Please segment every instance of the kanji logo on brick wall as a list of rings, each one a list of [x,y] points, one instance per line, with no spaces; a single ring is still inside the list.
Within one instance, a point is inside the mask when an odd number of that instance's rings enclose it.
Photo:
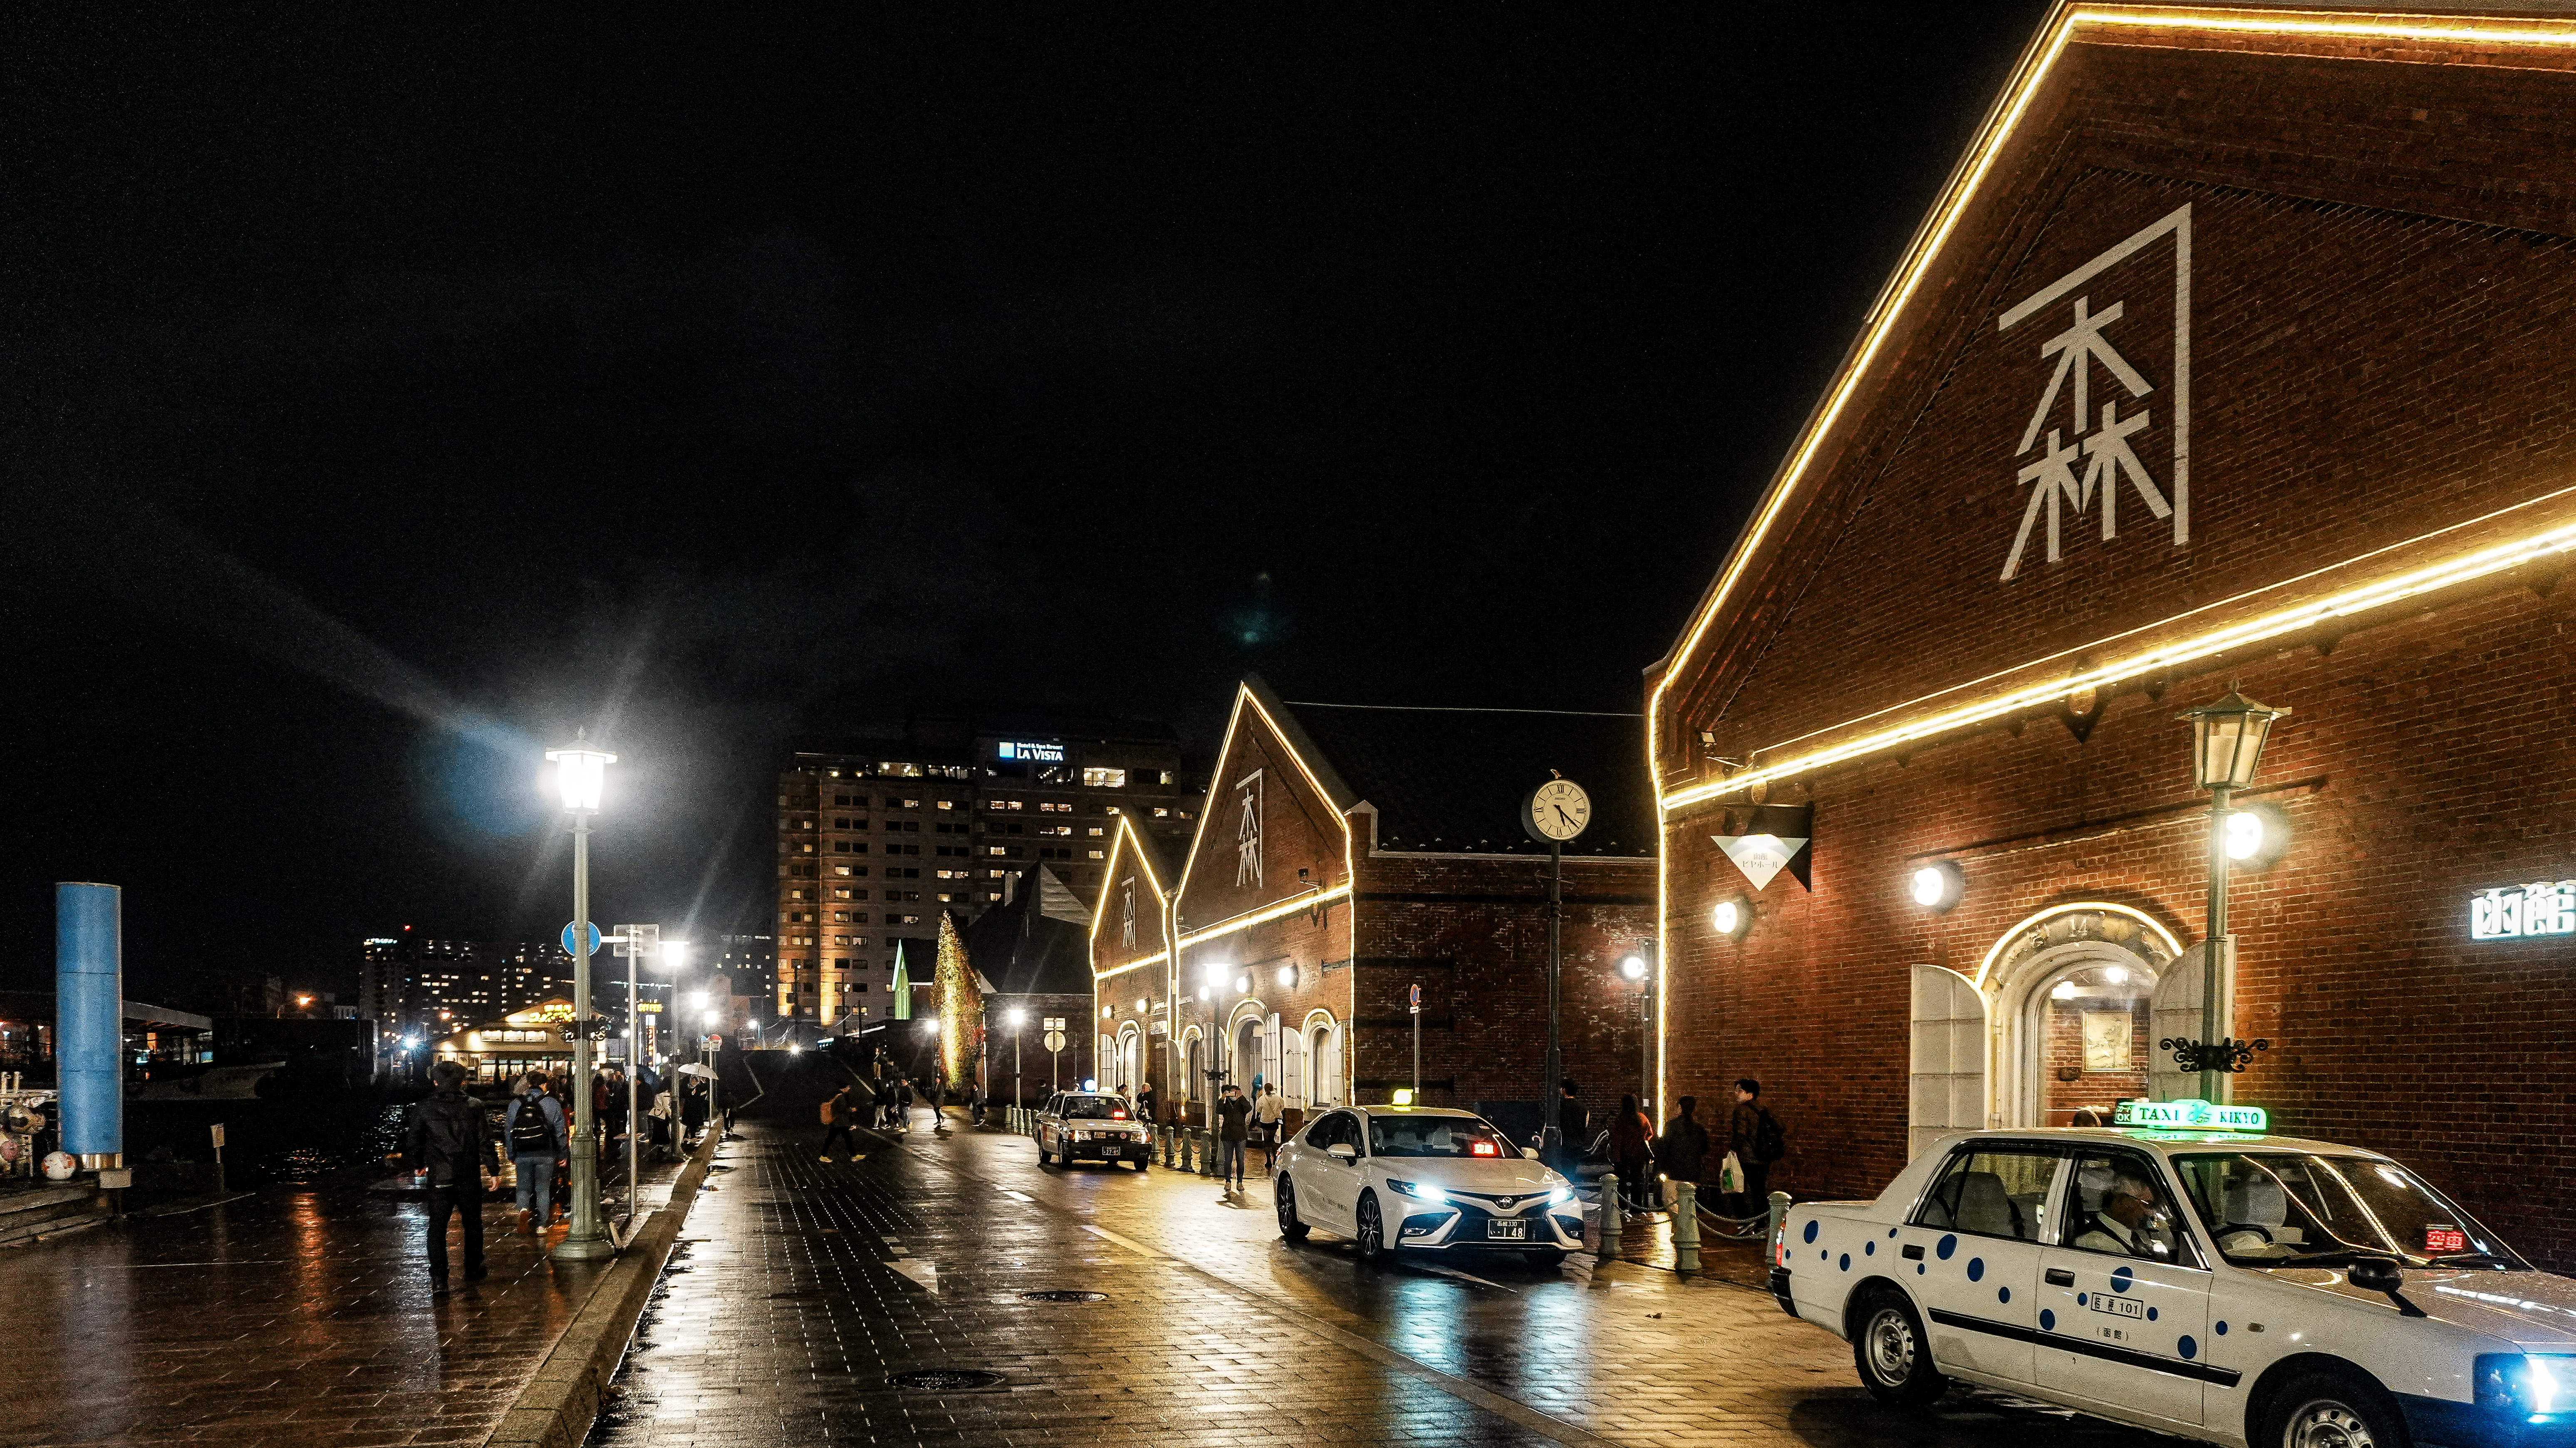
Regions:
[[[1236,848],[1238,852],[1237,886],[1250,885],[1258,889],[1263,883],[1263,770],[1256,770],[1236,783],[1238,811]]]
[[[2027,495],[2000,579],[2014,579],[2044,515],[2045,561],[2058,563],[2066,549],[2061,516],[2070,510],[2079,526],[2098,501],[2103,541],[2116,540],[2122,487],[2157,521],[2170,521],[2173,547],[2189,543],[2189,472],[2191,207],[2186,203],[2003,313],[1997,325],[2002,333],[2043,315],[2051,325],[2032,330],[2046,378],[2015,453],[2015,482]],[[2160,328],[2128,327],[2115,336],[2111,330],[2131,317],[2130,296],[2150,297],[2165,284],[2150,244],[2171,237],[2173,318],[2169,352]],[[2141,447],[2170,435],[2171,453],[2162,482]],[[2158,371],[2164,376],[2163,397],[2150,403]]]
[[[1121,946],[1132,948],[1135,944],[1135,881],[1132,875],[1124,881],[1122,893]]]

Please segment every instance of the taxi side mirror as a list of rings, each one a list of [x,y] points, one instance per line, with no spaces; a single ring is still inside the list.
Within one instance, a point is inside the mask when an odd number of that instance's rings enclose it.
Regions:
[[[1539,1150],[1534,1147],[1523,1147],[1521,1153],[1524,1159],[1531,1160],[1538,1160],[1540,1156]]]
[[[1348,1143],[1337,1142],[1326,1148],[1328,1156],[1338,1161],[1348,1163],[1356,1160],[1356,1149]]]
[[[2388,1292],[2400,1289],[2403,1284],[2403,1274],[2397,1263],[2387,1258],[2364,1257],[2356,1259],[2348,1270],[2348,1280],[2355,1286],[2369,1291]]]

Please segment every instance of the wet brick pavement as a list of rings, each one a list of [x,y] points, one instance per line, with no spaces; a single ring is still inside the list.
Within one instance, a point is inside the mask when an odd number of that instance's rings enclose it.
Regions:
[[[220,1442],[227,1448],[336,1448],[481,1442],[542,1359],[601,1268],[550,1264],[532,1239],[512,1234],[503,1205],[486,1206],[490,1278],[433,1297],[421,1246],[425,1215],[419,1200],[369,1195],[363,1177],[310,1188],[281,1188],[182,1215],[131,1219],[0,1251],[0,1300],[9,1326],[6,1365],[0,1365],[0,1448],[58,1444]],[[669,1167],[647,1177],[647,1208],[667,1194]]]
[[[1264,1443],[1989,1445],[2000,1437],[2115,1448],[2175,1441],[1986,1396],[1955,1394],[1930,1415],[1882,1411],[1858,1389],[1844,1344],[1782,1314],[1765,1293],[1705,1277],[1688,1281],[1643,1261],[1539,1269],[1485,1259],[1372,1267],[1323,1234],[1295,1247],[1277,1237],[1265,1185],[1228,1200],[1209,1181],[1169,1170],[1039,1169],[1027,1141],[998,1132],[961,1130],[869,1138],[864,1163],[817,1163],[808,1136],[747,1123],[732,1173],[694,1210],[685,1241],[591,1443],[598,1448],[742,1443],[1259,1445]],[[998,1384],[974,1391],[906,1391],[888,1379],[924,1367],[998,1372]],[[1103,1292],[1100,1304],[1033,1303],[1023,1293],[1060,1289]],[[1722,1266],[1748,1276],[1755,1262],[1739,1248]]]

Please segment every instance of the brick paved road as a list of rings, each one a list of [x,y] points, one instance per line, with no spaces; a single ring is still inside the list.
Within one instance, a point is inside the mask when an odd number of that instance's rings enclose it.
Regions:
[[[365,1177],[346,1173],[322,1185],[273,1189],[185,1215],[142,1217],[0,1251],[0,1298],[9,1331],[0,1370],[0,1446],[205,1441],[233,1448],[349,1448],[482,1442],[555,1341],[601,1268],[548,1262],[535,1239],[513,1235],[501,1204],[486,1208],[490,1279],[434,1297],[420,1247],[425,1215],[420,1201],[369,1195]],[[671,1167],[647,1174],[646,1207],[665,1200]]]
[[[802,1129],[747,1124],[725,1173],[691,1216],[688,1240],[593,1441],[600,1448],[758,1442],[1259,1444],[1264,1443],[1985,1445],[2004,1433],[2099,1448],[2140,1448],[2174,1441],[1963,1393],[1928,1417],[1887,1414],[1858,1390],[1843,1343],[1786,1317],[1760,1292],[1622,1262],[1594,1272],[1583,1258],[1546,1271],[1471,1259],[1449,1268],[1364,1266],[1333,1239],[1292,1247],[1277,1238],[1265,1187],[1232,1201],[1195,1176],[1099,1167],[1042,1171],[1024,1139],[970,1130],[873,1139],[864,1163],[817,1163]],[[1003,1381],[979,1391],[899,1391],[888,1375],[928,1366],[991,1369]],[[1040,1304],[1021,1294],[1050,1288],[1104,1292],[1098,1305]]]

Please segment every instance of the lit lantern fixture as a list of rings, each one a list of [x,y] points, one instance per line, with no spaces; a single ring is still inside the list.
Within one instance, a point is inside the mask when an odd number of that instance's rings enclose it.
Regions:
[[[1251,980],[1248,974],[1237,978],[1234,986],[1236,994],[1249,994],[1251,987]]]
[[[545,757],[556,765],[556,781],[565,810],[578,813],[596,813],[600,807],[605,766],[617,762],[617,756],[588,745],[585,736],[578,735],[573,745],[549,750]]]
[[[1641,956],[1631,954],[1620,962],[1619,969],[1622,976],[1632,982],[1639,981],[1644,978],[1647,968],[1646,963]]]
[[[2232,689],[2226,697],[2178,716],[2193,723],[2196,784],[2204,790],[2247,788],[2256,773],[2271,725],[2291,710],[2272,708],[2248,699]]]
[[[1937,861],[1920,866],[1910,874],[1908,888],[1910,897],[1917,906],[1936,913],[1945,912],[1957,904],[1964,893],[1964,873],[1958,865],[1949,861]]]
[[[1104,1006],[1101,1013],[1103,1019],[1111,1019],[1114,1015],[1114,1007],[1108,1006]]]
[[[1198,993],[1198,998],[1201,1003],[1207,1003],[1211,998],[1211,993],[1209,987],[1202,987]]]
[[[920,1018],[918,1023],[926,1034],[936,1032],[939,1024],[939,1018],[935,1015],[927,1015]]]
[[[1006,1023],[1015,1029],[1022,1027],[1025,1023],[1026,1013],[1024,1009],[1014,1007],[1006,1012]]]
[[[2124,967],[2114,965],[2106,968],[2103,972],[2104,981],[2114,986],[2124,984],[2129,980],[2129,971]]]
[[[2200,1065],[2200,1098],[2219,1101],[2223,1073],[2215,1066],[2215,1053],[2227,1027],[2230,1003],[2221,996],[2223,966],[2235,948],[2228,926],[2227,876],[2242,835],[2230,807],[2230,794],[2251,784],[2272,724],[2290,712],[2251,701],[2233,688],[2224,698],[2178,716],[2192,724],[2196,784],[2213,794],[2209,833],[2207,923],[2203,961],[2202,1039],[2185,1043]],[[2247,859],[2262,847],[2259,824],[2248,843]]]
[[[2259,870],[2278,860],[2287,848],[2291,833],[2285,812],[2268,803],[2232,807],[2226,820],[2226,851],[2231,862]]]
[[[1711,918],[1713,928],[1722,938],[1741,939],[1749,929],[1751,921],[1750,904],[1740,896],[1731,896],[1717,902],[1712,911]]]
[[[1292,964],[1280,966],[1276,974],[1276,978],[1279,985],[1282,989],[1293,987],[1297,981],[1297,968]]]
[[[1147,999],[1141,998],[1136,1003],[1135,1008],[1136,1014],[1143,1015],[1147,1011],[1149,1003]]]
[[[1224,962],[1211,962],[1205,968],[1205,982],[1208,987],[1215,988],[1221,987],[1232,970],[1231,964]]]

